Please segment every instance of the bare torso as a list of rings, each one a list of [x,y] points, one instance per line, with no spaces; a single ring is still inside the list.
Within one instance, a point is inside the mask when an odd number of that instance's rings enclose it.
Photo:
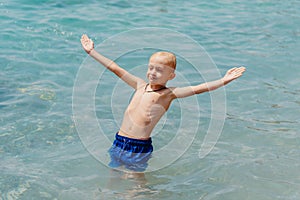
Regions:
[[[157,91],[152,91],[148,84],[142,84],[136,91],[131,101],[124,114],[123,122],[119,131],[119,135],[121,135],[132,138],[139,139],[148,139],[151,135],[153,129],[160,119],[168,109],[172,100],[171,94],[171,90],[167,88],[163,88]]]

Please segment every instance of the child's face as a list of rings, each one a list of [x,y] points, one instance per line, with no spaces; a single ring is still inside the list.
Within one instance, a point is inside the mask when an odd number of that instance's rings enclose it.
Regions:
[[[166,59],[162,56],[154,56],[150,58],[148,68],[147,75],[147,79],[148,79],[150,84],[159,85],[165,85],[169,79],[170,80],[173,79],[175,76],[174,69],[166,64],[164,61]]]

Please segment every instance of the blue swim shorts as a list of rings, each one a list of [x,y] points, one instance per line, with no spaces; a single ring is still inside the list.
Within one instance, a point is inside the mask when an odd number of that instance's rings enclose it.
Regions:
[[[109,152],[111,158],[111,162],[109,164],[110,167],[115,168],[119,167],[124,165],[126,169],[139,172],[145,171],[148,165],[147,161],[151,158],[151,154],[153,151],[152,141],[150,137],[148,140],[144,140],[134,139],[118,135],[118,132],[115,136],[115,139],[112,146],[109,150],[108,152]]]

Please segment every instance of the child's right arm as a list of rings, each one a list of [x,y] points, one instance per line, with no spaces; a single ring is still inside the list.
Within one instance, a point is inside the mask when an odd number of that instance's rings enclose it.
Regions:
[[[122,68],[113,61],[109,59],[97,52],[94,48],[94,44],[92,40],[86,35],[84,33],[81,38],[81,42],[82,46],[87,53],[96,60],[108,69],[114,73],[130,86],[135,89],[137,89],[138,85],[138,84],[143,83],[145,81],[131,74],[124,69]]]

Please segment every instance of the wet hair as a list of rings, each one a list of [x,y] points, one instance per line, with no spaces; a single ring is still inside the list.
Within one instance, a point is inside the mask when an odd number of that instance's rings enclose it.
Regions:
[[[155,56],[165,57],[164,58],[164,64],[168,65],[169,66],[175,70],[176,68],[176,57],[173,53],[169,52],[157,52],[153,54],[152,55],[150,58],[150,59],[154,57]]]

